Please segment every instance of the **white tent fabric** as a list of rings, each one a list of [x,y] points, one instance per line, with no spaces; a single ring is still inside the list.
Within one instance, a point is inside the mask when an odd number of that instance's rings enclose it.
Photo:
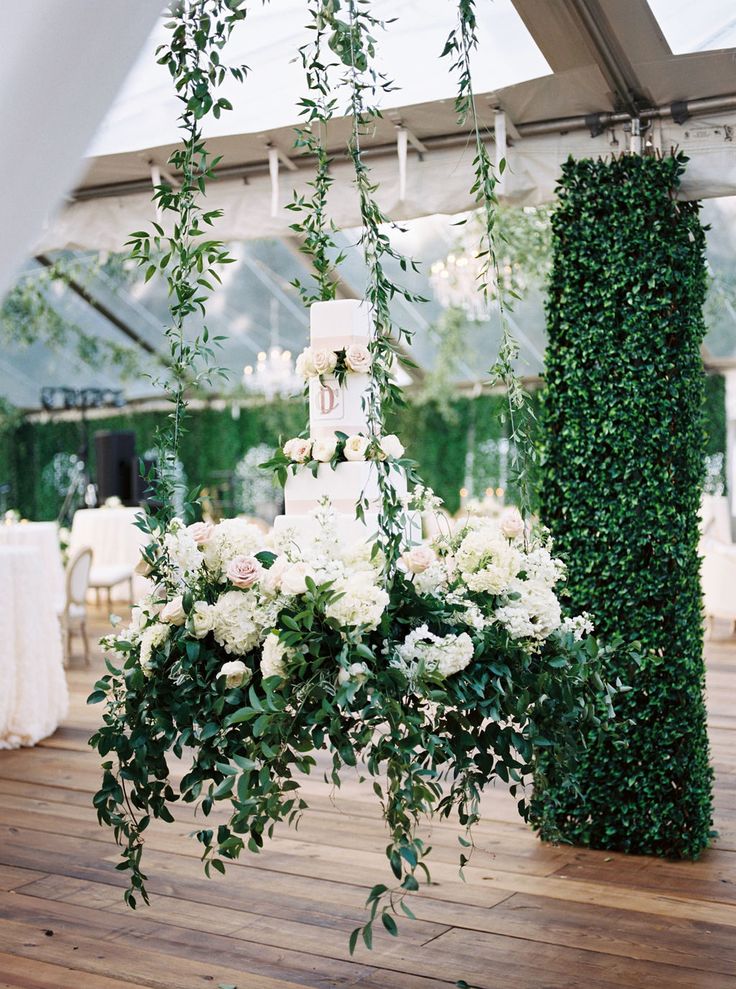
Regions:
[[[83,154],[161,9],[160,0],[96,0],[95,4],[86,0],[27,0],[4,11],[0,81],[0,132],[3,136],[3,187],[0,199],[0,296],[41,231],[45,221],[79,177]]]
[[[455,213],[472,208],[472,148],[450,148],[429,151],[421,161],[415,154],[408,159],[405,197],[401,196],[398,158],[383,157],[370,162],[372,178],[379,183],[379,200],[384,211],[396,221],[439,213]],[[553,199],[562,164],[569,155],[588,156],[627,150],[628,137],[621,128],[592,139],[587,132],[558,136],[529,137],[507,151],[508,167],[500,200],[519,205],[536,205]],[[217,235],[228,242],[290,235],[295,214],[283,208],[295,190],[306,193],[311,170],[303,170],[281,173],[279,210],[271,212],[271,182],[267,174],[213,183],[208,192],[207,209],[221,208],[225,214],[216,227]],[[123,196],[110,196],[76,202],[68,206],[36,247],[40,253],[64,247],[118,251],[132,230],[146,227],[151,218],[151,195],[150,191]],[[736,193],[736,153],[723,139],[723,116],[716,122],[702,122],[690,133],[671,123],[656,136],[662,150],[678,146],[692,157],[682,189],[682,197],[692,199]],[[339,228],[360,226],[358,200],[353,184],[352,165],[340,161],[332,167],[334,181],[329,200],[330,215]],[[736,131],[736,113],[727,118]]]

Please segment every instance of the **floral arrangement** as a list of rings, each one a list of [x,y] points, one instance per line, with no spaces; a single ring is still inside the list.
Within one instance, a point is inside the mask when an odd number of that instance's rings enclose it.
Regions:
[[[385,579],[384,560],[369,541],[347,544],[336,538],[335,516],[326,500],[315,514],[313,536],[297,545],[289,532],[268,534],[240,519],[186,524],[176,519],[161,530],[148,518],[152,540],[142,556],[154,590],[134,609],[130,623],[103,641],[114,658],[89,700],[106,703],[103,724],[91,742],[108,760],[95,802],[99,817],[125,844],[123,868],[130,870],[129,904],[147,896],[140,861],[149,818],[172,820],[175,802],[199,803],[205,821],[195,836],[202,845],[206,872],[219,871],[246,849],[256,853],[279,820],[295,824],[307,806],[299,791],[299,777],[315,768],[319,751],[329,758],[328,776],[335,784],[357,765],[371,778],[390,833],[387,856],[396,883],[371,890],[367,924],[353,933],[369,941],[376,916],[393,932],[397,910],[412,916],[406,894],[417,889],[428,851],[417,831],[422,816],[458,814],[464,832],[477,820],[480,790],[496,777],[516,791],[523,815],[545,818],[544,781],[531,794],[523,787],[540,746],[553,751],[561,766],[572,773],[583,730],[600,717],[600,655],[587,615],[563,620],[557,590],[565,574],[544,532],[529,533],[516,509],[507,510],[499,520],[472,519],[431,542],[407,548],[391,580]],[[170,779],[167,758],[188,749],[192,763],[177,789]],[[205,818],[221,803],[228,805],[228,821],[209,828]],[[461,836],[460,864],[468,860],[470,837]],[[608,709],[615,688],[602,691]]]
[[[339,463],[350,462],[401,462],[405,452],[404,446],[396,435],[366,436],[362,434],[348,435],[339,431],[332,435],[315,438],[296,437],[287,440],[275,454],[261,466],[274,471],[283,485],[289,469],[294,473],[299,466],[305,466],[315,474],[321,464],[329,463],[334,469]]]
[[[305,380],[330,374],[334,375],[338,382],[342,385],[348,373],[367,375],[371,372],[373,361],[369,347],[358,344],[354,344],[337,350],[309,347],[305,348],[296,359],[296,370]]]

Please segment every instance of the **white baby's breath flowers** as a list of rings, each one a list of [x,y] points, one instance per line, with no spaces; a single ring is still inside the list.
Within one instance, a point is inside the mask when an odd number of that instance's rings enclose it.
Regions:
[[[369,442],[368,438],[361,435],[353,435],[346,439],[344,447],[344,456],[347,461],[358,462],[365,460]]]
[[[235,660],[224,663],[216,677],[225,677],[225,684],[228,689],[234,689],[246,685],[252,678],[252,672],[242,660]]]

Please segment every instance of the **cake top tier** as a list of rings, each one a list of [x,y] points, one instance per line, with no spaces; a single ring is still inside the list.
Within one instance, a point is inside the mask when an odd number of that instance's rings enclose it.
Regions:
[[[349,299],[313,303],[310,309],[310,330],[311,346],[316,349],[338,350],[346,348],[352,344],[368,345],[371,337],[371,323],[369,310],[364,301]]]

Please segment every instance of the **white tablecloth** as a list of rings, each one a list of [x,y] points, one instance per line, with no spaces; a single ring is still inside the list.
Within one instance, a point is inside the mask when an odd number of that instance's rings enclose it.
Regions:
[[[40,552],[33,548],[0,546],[0,599],[3,603],[3,631],[0,637],[0,749],[33,744],[53,733],[68,709],[68,691],[64,672],[60,626],[56,611],[53,592],[44,569],[44,563]]]
[[[70,555],[83,547],[89,547],[93,550],[92,577],[97,567],[127,566],[134,570],[140,559],[140,548],[146,544],[146,536],[133,524],[140,513],[140,508],[113,508],[83,509],[76,512],[73,519],[70,540]],[[146,580],[136,575],[134,582],[134,595],[136,599],[144,595],[148,585]],[[126,600],[129,594],[127,584],[121,584],[113,589],[112,596],[114,600]]]
[[[56,522],[31,522],[6,525],[0,525],[0,546],[17,546],[33,548],[39,551],[41,559],[41,565],[46,576],[45,580],[51,588],[55,605],[62,608],[65,598],[64,572],[59,542],[58,528]]]

